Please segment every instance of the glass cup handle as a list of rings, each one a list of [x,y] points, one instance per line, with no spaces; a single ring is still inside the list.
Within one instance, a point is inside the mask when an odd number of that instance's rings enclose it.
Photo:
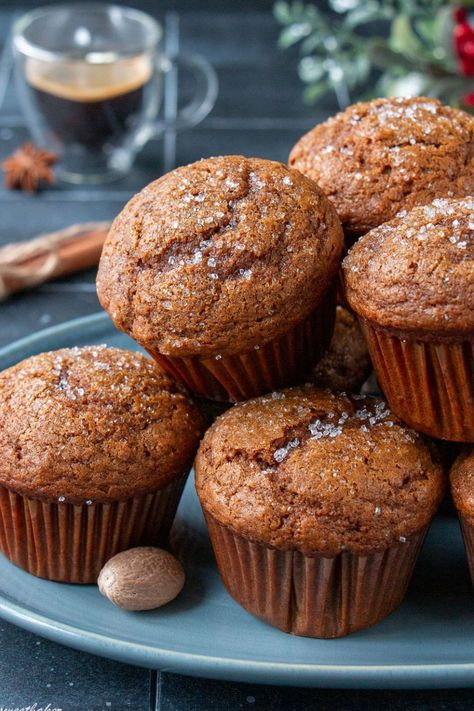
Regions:
[[[212,66],[202,56],[179,54],[174,57],[159,57],[158,62],[158,70],[164,73],[165,79],[165,84],[163,100],[164,110],[164,118],[154,122],[152,129],[154,136],[160,135],[167,129],[182,130],[196,125],[204,119],[212,109],[216,101],[218,90],[218,82],[216,73]],[[177,71],[180,68],[187,68],[194,77],[196,86],[194,96],[188,104],[177,110],[177,80],[173,82],[166,75],[173,71]]]

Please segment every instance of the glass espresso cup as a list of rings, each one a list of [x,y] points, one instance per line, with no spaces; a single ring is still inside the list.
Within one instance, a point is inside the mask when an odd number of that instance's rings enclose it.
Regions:
[[[182,129],[196,124],[206,116],[214,105],[217,93],[217,81],[214,71],[204,59],[194,56],[167,57],[161,50],[162,26],[148,15],[132,8],[103,4],[77,4],[42,7],[26,14],[15,23],[13,30],[13,46],[16,62],[16,78],[21,101],[31,133],[38,144],[58,153],[60,159],[56,172],[59,178],[74,183],[96,183],[119,177],[128,171],[137,153],[151,137],[155,137],[168,128]],[[159,118],[164,74],[175,66],[182,67],[195,75],[195,97],[171,119]]]

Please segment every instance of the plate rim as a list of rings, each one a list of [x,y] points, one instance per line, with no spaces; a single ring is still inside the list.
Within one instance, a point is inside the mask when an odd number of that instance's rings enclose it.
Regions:
[[[102,635],[63,623],[25,608],[10,601],[0,592],[0,616],[6,620],[49,639],[83,651],[130,664],[194,676],[240,681],[286,685],[341,688],[351,688],[355,681],[359,688],[383,688],[392,689],[415,688],[445,688],[466,685],[466,674],[474,672],[474,663],[390,665],[327,665],[304,663],[293,664],[217,657],[204,654],[179,652]],[[131,650],[136,650],[133,659],[126,652]],[[104,648],[98,650],[95,644],[100,642]]]
[[[379,688],[393,689],[414,688],[444,688],[474,685],[474,661],[462,663],[347,665],[275,662],[224,657],[170,650],[156,645],[143,644],[87,630],[75,625],[62,622],[17,603],[9,596],[0,591],[0,617],[18,626],[51,640],[79,650],[139,666],[195,676],[255,683],[334,688]],[[19,339],[0,349],[0,362],[11,361],[19,351],[38,352],[34,349],[48,339],[62,337],[85,327],[100,334],[106,324],[114,325],[105,312],[97,312],[51,326]]]

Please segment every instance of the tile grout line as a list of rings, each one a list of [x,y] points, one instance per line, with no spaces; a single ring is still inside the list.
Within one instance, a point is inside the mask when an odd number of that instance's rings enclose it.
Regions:
[[[128,201],[136,189],[132,189],[118,191],[104,190],[104,192],[83,190],[82,191],[68,190],[62,190],[46,192],[42,193],[41,200],[43,203],[54,202],[74,201],[81,202],[99,202],[104,203],[118,201]],[[18,193],[2,191],[0,197],[0,201],[18,202],[26,206],[31,198],[22,195]]]
[[[159,672],[150,669],[149,674],[149,711],[157,711],[158,707],[157,706],[157,676]]]
[[[68,283],[56,282],[49,282],[37,287],[37,291],[44,294],[69,293],[89,293],[96,294],[96,288],[95,283],[91,282]]]
[[[261,116],[263,117],[218,117],[214,116],[205,120],[199,127],[203,129],[224,130],[250,130],[267,130],[306,129],[313,127],[318,120],[318,116],[303,118],[282,117],[278,118]]]
[[[153,698],[153,705],[150,704],[151,711],[162,711],[162,674],[160,670],[156,670],[151,673],[154,675],[153,680],[154,689]]]
[[[204,130],[208,129],[219,130],[246,130],[250,129],[259,130],[282,130],[295,128],[299,129],[310,128],[321,118],[316,115],[313,117],[302,118],[292,117],[282,117],[278,118],[262,116],[258,117],[245,117],[233,116],[227,117],[211,116],[207,118],[201,123],[194,126],[192,130]],[[27,127],[23,116],[14,114],[0,117],[0,128],[25,128]],[[167,130],[164,135],[175,134],[175,131]],[[171,70],[167,76],[173,72],[175,70]],[[328,107],[328,111],[333,110]],[[327,112],[324,112],[325,117]]]

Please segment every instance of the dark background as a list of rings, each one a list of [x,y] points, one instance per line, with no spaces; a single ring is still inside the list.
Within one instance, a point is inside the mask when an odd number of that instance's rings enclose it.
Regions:
[[[17,241],[76,222],[113,218],[132,194],[167,169],[210,155],[241,153],[286,161],[290,148],[305,131],[338,108],[331,96],[310,108],[301,101],[302,88],[296,74],[297,52],[284,53],[277,49],[278,28],[271,14],[272,2],[243,0],[207,0],[203,2],[161,0],[131,3],[160,18],[166,24],[168,49],[200,53],[213,63],[219,78],[219,96],[212,114],[198,127],[176,136],[170,131],[162,140],[152,142],[138,159],[130,175],[120,181],[98,188],[76,188],[60,185],[32,197],[0,188],[0,244]],[[398,711],[465,710],[474,708],[474,693],[469,690],[404,692],[302,690],[218,682],[151,672],[70,650],[0,621],[0,707],[21,707],[30,704],[58,706],[65,711],[105,709],[158,709],[162,711],[235,711],[242,709],[265,711],[296,711],[308,709],[352,711],[371,708]],[[38,330],[98,310],[93,270],[42,286],[0,305],[0,346]],[[28,138],[11,80],[0,113],[0,160]],[[5,44],[14,14],[41,4],[4,2],[0,4],[0,44]]]

